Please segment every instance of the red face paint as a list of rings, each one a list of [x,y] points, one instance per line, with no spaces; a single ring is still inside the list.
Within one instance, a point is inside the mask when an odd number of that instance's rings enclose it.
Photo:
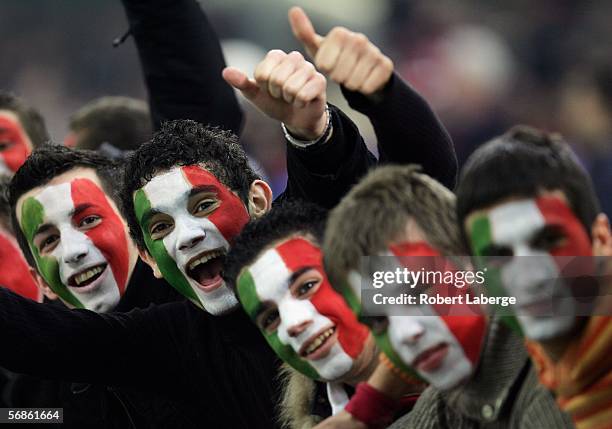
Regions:
[[[275,248],[290,271],[295,272],[306,267],[312,268],[318,271],[323,279],[316,293],[309,299],[320,314],[327,317],[337,326],[338,340],[343,350],[352,358],[357,358],[362,351],[369,333],[368,329],[357,321],[356,317],[344,300],[331,286],[323,269],[322,262],[322,251],[305,239],[296,238],[283,243]]]
[[[183,173],[187,180],[195,187],[210,187],[217,196],[220,202],[220,206],[212,213],[207,217],[217,228],[230,245],[249,220],[249,214],[242,201],[233,192],[220,182],[213,174],[198,166],[190,165],[182,168]]]
[[[430,305],[443,321],[462,347],[466,356],[475,365],[478,361],[485,332],[486,323],[483,311],[478,305],[467,304],[464,297],[462,303],[452,304],[434,304]],[[417,242],[415,243],[403,243],[389,246],[391,251],[399,259],[401,264],[409,269],[417,271],[423,268],[428,271],[451,272],[456,272],[457,268],[435,249],[425,242]],[[470,285],[461,288],[448,284],[435,284],[426,292],[431,296],[438,295],[442,297],[453,297],[461,295],[466,296],[469,292]],[[448,316],[451,311],[456,315]]]
[[[17,245],[13,239],[0,230],[0,286],[3,286],[22,296],[39,302],[42,301],[41,293],[29,271],[29,266],[26,261]]]
[[[14,119],[5,115],[0,114],[0,148],[5,148],[0,151],[0,156],[8,169],[14,172],[23,164],[31,152],[31,149],[28,143],[29,140],[22,126]]]
[[[98,186],[88,179],[76,179],[71,182],[71,195],[75,208],[86,207],[72,218],[76,225],[89,216],[96,215],[102,218],[100,225],[89,230],[85,233],[92,241],[94,245],[98,248],[110,265],[115,279],[122,295],[125,290],[129,268],[128,238],[125,231],[125,227],[119,216],[109,203],[105,194]]]

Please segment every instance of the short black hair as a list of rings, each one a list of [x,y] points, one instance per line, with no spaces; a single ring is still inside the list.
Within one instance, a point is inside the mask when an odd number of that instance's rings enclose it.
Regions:
[[[153,131],[153,126],[148,106],[144,101],[128,97],[114,96],[105,96],[94,100],[83,106],[71,116],[69,126],[70,130],[75,133],[79,133],[76,144],[77,148],[96,150],[105,142],[120,150],[133,150],[151,138]]]
[[[235,282],[242,268],[252,263],[264,248],[275,242],[295,234],[303,234],[312,236],[318,244],[322,244],[323,235],[328,211],[312,203],[298,200],[289,200],[273,206],[271,210],[260,218],[250,221],[236,238],[225,260],[223,276],[227,285],[235,291]]]
[[[10,182],[8,192],[8,199],[11,211],[13,231],[28,262],[34,267],[35,261],[17,219],[16,210],[17,201],[22,195],[35,188],[44,185],[57,176],[78,167],[94,169],[100,180],[105,193],[119,205],[120,199],[116,191],[120,174],[120,165],[114,161],[94,151],[71,149],[60,145],[46,144],[34,150],[24,163],[17,171]]]
[[[46,127],[45,122],[40,112],[32,107],[26,105],[23,100],[10,92],[0,91],[0,110],[7,110],[12,112],[16,115],[34,147],[39,147],[50,140],[49,134]]]
[[[521,125],[513,127],[509,131],[479,147],[468,159],[464,166],[456,192],[457,198],[457,217],[464,240],[467,244],[467,239],[463,226],[466,217],[473,211],[485,208],[509,197],[516,196],[528,198],[537,196],[543,190],[560,190],[565,194],[574,213],[588,232],[599,211],[599,204],[590,177],[566,142],[557,134],[552,134],[530,127]]]
[[[176,166],[201,165],[215,175],[220,182],[236,193],[246,204],[251,183],[260,178],[249,165],[247,157],[236,136],[229,131],[223,131],[215,127],[205,126],[192,120],[176,120],[163,123],[159,131],[154,133],[152,140],[142,145],[126,159],[125,174],[121,191],[122,208],[129,227],[130,233],[139,249],[146,249],[143,235],[136,218],[134,207],[133,194],[148,183],[153,177]]]

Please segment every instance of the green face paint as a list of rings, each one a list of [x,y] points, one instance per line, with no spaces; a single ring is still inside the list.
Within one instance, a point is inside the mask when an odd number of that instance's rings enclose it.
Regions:
[[[29,197],[23,202],[21,213],[21,228],[28,242],[29,247],[34,257],[39,272],[51,289],[55,293],[65,302],[76,308],[84,308],[84,306],[67,288],[62,282],[60,276],[59,264],[56,258],[52,256],[48,256],[42,257],[34,244],[34,236],[38,228],[44,221],[44,208],[40,202],[33,197]]]
[[[143,218],[144,214],[152,207],[143,189],[139,189],[135,194],[134,199],[134,205],[136,217],[142,232],[147,249],[156,262],[160,271],[165,279],[176,289],[183,295],[202,308],[202,304],[196,295],[190,284],[177,265],[175,261],[167,252],[163,240],[153,240],[149,232],[149,224]]]
[[[272,348],[280,358],[301,373],[312,379],[320,379],[321,377],[313,367],[306,361],[298,356],[291,346],[281,342],[276,331],[270,333],[260,328],[260,330]],[[237,286],[237,290],[242,306],[252,320],[256,323],[258,313],[262,305],[257,294],[253,278],[249,270],[245,269],[238,277]]]
[[[484,271],[485,275],[485,285],[488,295],[496,297],[500,297],[511,296],[504,287],[500,268],[494,265],[487,263],[487,256],[484,252],[492,243],[492,231],[491,224],[488,217],[483,215],[477,217],[472,221],[471,230],[469,237],[474,257],[474,262],[478,270]],[[512,329],[522,335],[523,333],[518,320],[513,315],[509,314],[508,308],[500,305],[496,305],[496,311],[500,316],[501,320]]]

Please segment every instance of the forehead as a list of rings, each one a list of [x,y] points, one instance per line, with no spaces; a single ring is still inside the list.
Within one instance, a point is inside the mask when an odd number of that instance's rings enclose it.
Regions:
[[[49,210],[52,206],[59,211],[65,210],[68,205],[72,206],[71,191],[70,182],[76,179],[86,179],[102,192],[105,194],[102,184],[96,172],[90,168],[78,167],[56,176],[45,184],[34,188],[25,193],[18,199],[16,207],[17,220],[21,220],[21,209],[23,204],[28,198],[32,197],[38,199]],[[92,195],[92,199],[98,197]]]
[[[161,173],[154,177],[142,188],[151,204],[151,207],[159,208],[171,208],[178,202],[186,199],[192,189],[199,186],[210,186],[217,189],[225,188],[214,175],[202,167],[196,166],[176,166],[169,170]]]
[[[297,238],[293,237],[273,244],[261,253],[257,258],[248,268],[255,283],[255,287],[258,295],[261,300],[277,300],[288,290],[290,277],[298,270],[305,267],[317,267],[321,265],[320,257],[321,253],[319,248],[307,240],[301,237]]]
[[[13,112],[9,110],[0,110],[0,125],[12,125],[20,127],[22,127],[21,123],[19,120],[18,116]]]

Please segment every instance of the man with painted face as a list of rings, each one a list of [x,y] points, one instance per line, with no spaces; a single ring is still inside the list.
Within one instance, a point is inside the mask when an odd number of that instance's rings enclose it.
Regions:
[[[39,112],[32,108],[25,105],[24,102],[13,94],[1,91],[0,94],[0,175],[6,175],[11,176],[23,163],[32,150],[49,140],[49,136],[43,119]]]
[[[558,409],[549,394],[538,385],[520,338],[493,317],[488,323],[478,308],[461,308],[459,304],[450,308],[458,315],[443,315],[438,306],[426,305],[407,305],[399,315],[382,307],[379,317],[363,317],[364,322],[370,325],[380,347],[388,359],[385,363],[389,370],[401,376],[382,384],[371,378],[370,382],[391,396],[401,391],[396,384],[403,379],[413,381],[415,376],[430,383],[410,413],[391,426],[395,428],[480,427],[571,427],[571,423]],[[332,283],[343,295],[352,308],[362,316],[361,278],[370,278],[370,272],[362,272],[361,257],[382,255],[395,261],[392,266],[404,266],[409,257],[453,257],[464,253],[454,214],[455,198],[451,192],[413,166],[382,167],[372,172],[353,188],[336,208],[330,213],[324,242],[325,266]],[[323,422],[322,427],[336,427],[337,421]],[[451,269],[448,264],[436,264],[444,271]],[[350,416],[337,416],[349,422]]]
[[[608,255],[611,241],[608,219],[600,210],[590,179],[562,137],[519,125],[482,146],[471,156],[466,164],[458,191],[458,217],[477,262],[487,267],[487,289],[492,296],[516,296],[517,304],[506,321],[530,340],[528,349],[538,368],[541,382],[553,390],[561,407],[572,415],[578,428],[601,428],[609,426],[612,402],[610,354],[612,350],[611,320],[609,315],[589,315],[579,309],[582,296],[597,296],[597,287],[593,285],[594,265],[589,256]],[[596,308],[591,308],[592,314],[600,314]]]
[[[161,303],[176,300],[179,296],[161,280],[156,280],[143,262],[138,262],[138,253],[128,234],[126,225],[117,208],[115,188],[119,166],[110,160],[93,152],[73,150],[60,146],[46,145],[34,151],[12,179],[11,188],[16,235],[29,262],[38,284],[48,299],[61,299],[69,308],[84,308],[102,313],[115,310],[122,311],[146,307],[152,303]],[[80,383],[42,381],[23,376],[12,382],[10,401],[12,406],[62,406],[65,410],[65,424],[75,427],[97,421],[101,424],[108,419],[125,424],[130,417],[128,412],[122,410],[121,400],[144,401],[132,392],[109,392],[104,384],[92,386]]]
[[[292,371],[286,371],[287,384],[282,404],[282,415],[290,427],[302,427],[306,424],[314,425],[316,421],[340,411],[348,401],[347,390],[352,393],[352,387],[369,376],[378,362],[374,342],[366,327],[361,324],[329,283],[322,266],[322,254],[319,247],[327,213],[316,206],[303,202],[286,202],[276,206],[265,216],[247,224],[235,241],[226,261],[224,275],[231,287],[235,288],[243,308],[281,359],[307,378]],[[325,385],[313,381],[324,381]]]

